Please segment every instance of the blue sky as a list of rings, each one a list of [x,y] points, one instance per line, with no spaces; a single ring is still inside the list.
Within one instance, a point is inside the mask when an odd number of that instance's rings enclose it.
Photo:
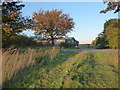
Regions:
[[[109,12],[105,14],[100,14],[99,11],[103,9],[105,9],[106,5],[101,2],[24,2],[25,6],[22,11],[22,14],[25,16],[31,16],[32,18],[32,14],[36,11],[40,10],[40,8],[44,9],[44,10],[61,9],[63,10],[63,13],[69,13],[72,18],[74,19],[75,25],[74,31],[72,31],[72,32],[68,34],[68,36],[73,37],[81,43],[79,44],[84,43],[91,43],[91,41],[93,41],[98,34],[103,31],[103,26],[105,21],[110,19],[113,18],[118,18],[118,15],[113,13],[113,11]],[[33,34],[33,33],[29,31],[25,31],[24,33],[25,33],[32,36]]]

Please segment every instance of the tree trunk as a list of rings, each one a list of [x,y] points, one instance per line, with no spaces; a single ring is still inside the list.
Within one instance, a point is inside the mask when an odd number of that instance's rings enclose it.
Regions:
[[[52,35],[51,37],[51,41],[53,46],[54,46],[54,39]]]

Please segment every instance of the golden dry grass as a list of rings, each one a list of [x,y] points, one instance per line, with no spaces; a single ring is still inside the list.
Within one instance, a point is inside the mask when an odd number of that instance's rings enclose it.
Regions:
[[[24,68],[29,66],[30,64],[31,66],[34,65],[36,62],[36,58],[39,57],[45,58],[45,57],[49,58],[48,57],[52,59],[59,51],[59,48],[58,47],[54,47],[51,49],[47,49],[44,51],[40,49],[36,51],[37,50],[31,49],[25,50],[25,51],[11,47],[7,49],[5,51],[5,48],[2,52],[2,82],[3,82],[7,79],[9,80],[14,74],[15,76],[17,72]]]

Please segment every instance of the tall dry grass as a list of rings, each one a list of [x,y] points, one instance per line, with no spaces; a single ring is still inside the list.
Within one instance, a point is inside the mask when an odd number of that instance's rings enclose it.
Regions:
[[[54,57],[59,53],[60,49],[58,47],[54,47],[50,49],[47,49],[43,51],[42,49],[36,50],[32,49],[24,50],[25,51],[18,49],[16,49],[12,47],[11,48],[5,49],[2,51],[2,82],[6,81],[4,80],[9,80],[13,75],[17,75],[15,74],[22,69],[31,65],[31,66],[35,64],[36,62],[36,57],[38,61],[41,57],[43,59],[39,61],[43,62],[45,57],[46,58],[48,59],[48,60],[53,58]]]

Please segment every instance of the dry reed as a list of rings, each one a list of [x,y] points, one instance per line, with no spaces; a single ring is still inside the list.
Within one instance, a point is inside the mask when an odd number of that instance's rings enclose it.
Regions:
[[[3,82],[8,79],[9,80],[14,74],[15,76],[17,72],[24,68],[29,66],[30,65],[34,65],[36,62],[36,58],[39,57],[43,57],[43,61],[45,57],[51,59],[57,55],[58,52],[59,54],[59,50],[60,51],[58,47],[53,47],[53,48],[48,50],[47,48],[45,51],[43,51],[40,49],[36,51],[37,50],[31,49],[30,49],[23,51],[19,49],[16,49],[12,47],[13,48],[9,48],[5,50],[3,50],[2,55],[2,82]]]

